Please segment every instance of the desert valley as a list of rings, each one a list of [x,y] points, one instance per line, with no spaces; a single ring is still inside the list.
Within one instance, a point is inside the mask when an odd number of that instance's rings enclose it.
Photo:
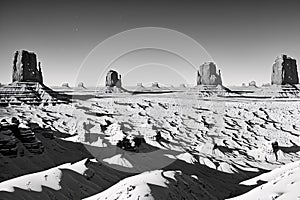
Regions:
[[[166,87],[155,81],[149,88],[140,83],[135,87],[123,87],[121,75],[113,69],[107,71],[105,82],[102,86],[87,87],[81,82],[74,88],[65,83],[60,86],[46,86],[43,81],[44,73],[35,53],[22,50],[14,53],[12,82],[0,86],[0,199],[100,199],[250,199],[298,199],[300,195],[299,189],[300,157],[300,100],[299,83],[296,60],[285,55],[277,57],[272,67],[271,81],[269,85],[257,86],[254,81],[245,86],[227,87],[222,84],[222,79],[226,79],[212,62],[203,63],[195,73],[197,79],[194,86],[185,85]]]

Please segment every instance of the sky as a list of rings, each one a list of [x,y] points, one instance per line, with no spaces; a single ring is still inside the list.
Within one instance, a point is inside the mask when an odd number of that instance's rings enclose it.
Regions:
[[[299,23],[300,15],[300,1],[278,1],[274,0],[260,1],[248,1],[234,0],[218,1],[214,0],[206,1],[133,1],[129,0],[117,1],[112,0],[108,1],[32,0],[25,1],[17,0],[0,0],[0,83],[11,83],[13,53],[17,50],[24,49],[35,52],[42,64],[45,84],[51,86],[59,85],[68,82],[71,86],[83,81],[86,86],[104,85],[105,73],[110,69],[115,69],[122,74],[122,81],[124,85],[134,85],[139,82],[149,84],[156,81],[166,85],[192,84],[196,83],[196,68],[206,61],[214,61],[222,73],[223,83],[228,86],[233,85],[239,85],[255,80],[258,85],[270,82],[271,68],[276,56],[285,53],[297,59],[300,59],[300,28]]]

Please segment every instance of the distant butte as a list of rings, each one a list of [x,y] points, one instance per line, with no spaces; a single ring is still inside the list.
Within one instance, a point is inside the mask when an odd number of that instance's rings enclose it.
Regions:
[[[118,75],[118,72],[117,72],[113,70],[109,70],[106,76],[106,83],[105,85],[109,87],[119,86],[118,84],[120,83],[121,79],[121,75]]]
[[[271,84],[279,85],[292,84],[297,84],[299,83],[299,79],[298,74],[296,60],[283,54],[283,55],[277,57],[274,64],[273,63],[272,69],[271,80]]]
[[[218,74],[217,72],[215,63],[211,62],[206,62],[200,66],[198,71],[197,72],[197,85],[222,85],[221,73],[219,69]]]
[[[122,89],[121,75],[117,74],[119,73],[113,70],[109,70],[107,73],[105,82],[106,90],[105,88],[105,93],[117,93],[122,92],[123,88]]]
[[[86,89],[86,87],[85,87],[83,82],[79,82],[78,84],[78,88],[82,88]]]

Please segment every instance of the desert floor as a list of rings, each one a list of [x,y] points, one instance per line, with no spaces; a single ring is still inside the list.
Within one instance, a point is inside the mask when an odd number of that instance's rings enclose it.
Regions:
[[[228,198],[245,199],[258,199],[261,193],[265,195],[262,199],[269,199],[280,197],[284,199],[292,199],[300,194],[293,191],[293,184],[286,190],[270,181],[286,178],[300,185],[295,178],[299,172],[300,142],[300,101],[274,100],[218,98],[200,98],[196,95],[175,94],[145,95],[114,95],[97,98],[74,98],[73,103],[43,106],[31,106],[25,105],[0,108],[0,117],[9,119],[14,116],[23,121],[27,121],[36,138],[44,144],[45,150],[42,154],[32,154],[24,148],[24,154],[13,157],[0,156],[0,199],[157,199],[224,199]],[[134,146],[133,138],[143,138],[141,144],[132,151],[127,151],[116,146],[117,142],[126,136]],[[278,160],[276,160],[271,143],[275,141],[279,143]],[[22,148],[22,143],[18,143],[18,148]]]

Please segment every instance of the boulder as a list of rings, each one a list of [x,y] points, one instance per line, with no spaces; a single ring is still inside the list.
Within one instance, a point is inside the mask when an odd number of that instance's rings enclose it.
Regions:
[[[298,74],[296,60],[286,55],[281,55],[276,58],[275,62],[272,67],[271,82],[271,84],[281,85],[290,84],[297,84],[299,83],[299,79]]]
[[[41,68],[41,64],[39,61],[37,64],[37,58],[35,53],[26,51],[27,50],[22,50],[20,51],[16,51],[14,55],[13,63],[13,67],[12,82],[38,82],[42,84],[43,82],[43,78]]]
[[[212,62],[206,62],[200,66],[198,71],[197,72],[197,85],[222,85],[221,74],[220,69],[217,74],[216,67],[216,65]]]
[[[106,76],[106,81],[105,86],[112,87],[116,86],[120,87],[121,85],[121,75],[117,75],[119,74],[115,71],[113,70],[112,70],[108,71],[108,72]]]

